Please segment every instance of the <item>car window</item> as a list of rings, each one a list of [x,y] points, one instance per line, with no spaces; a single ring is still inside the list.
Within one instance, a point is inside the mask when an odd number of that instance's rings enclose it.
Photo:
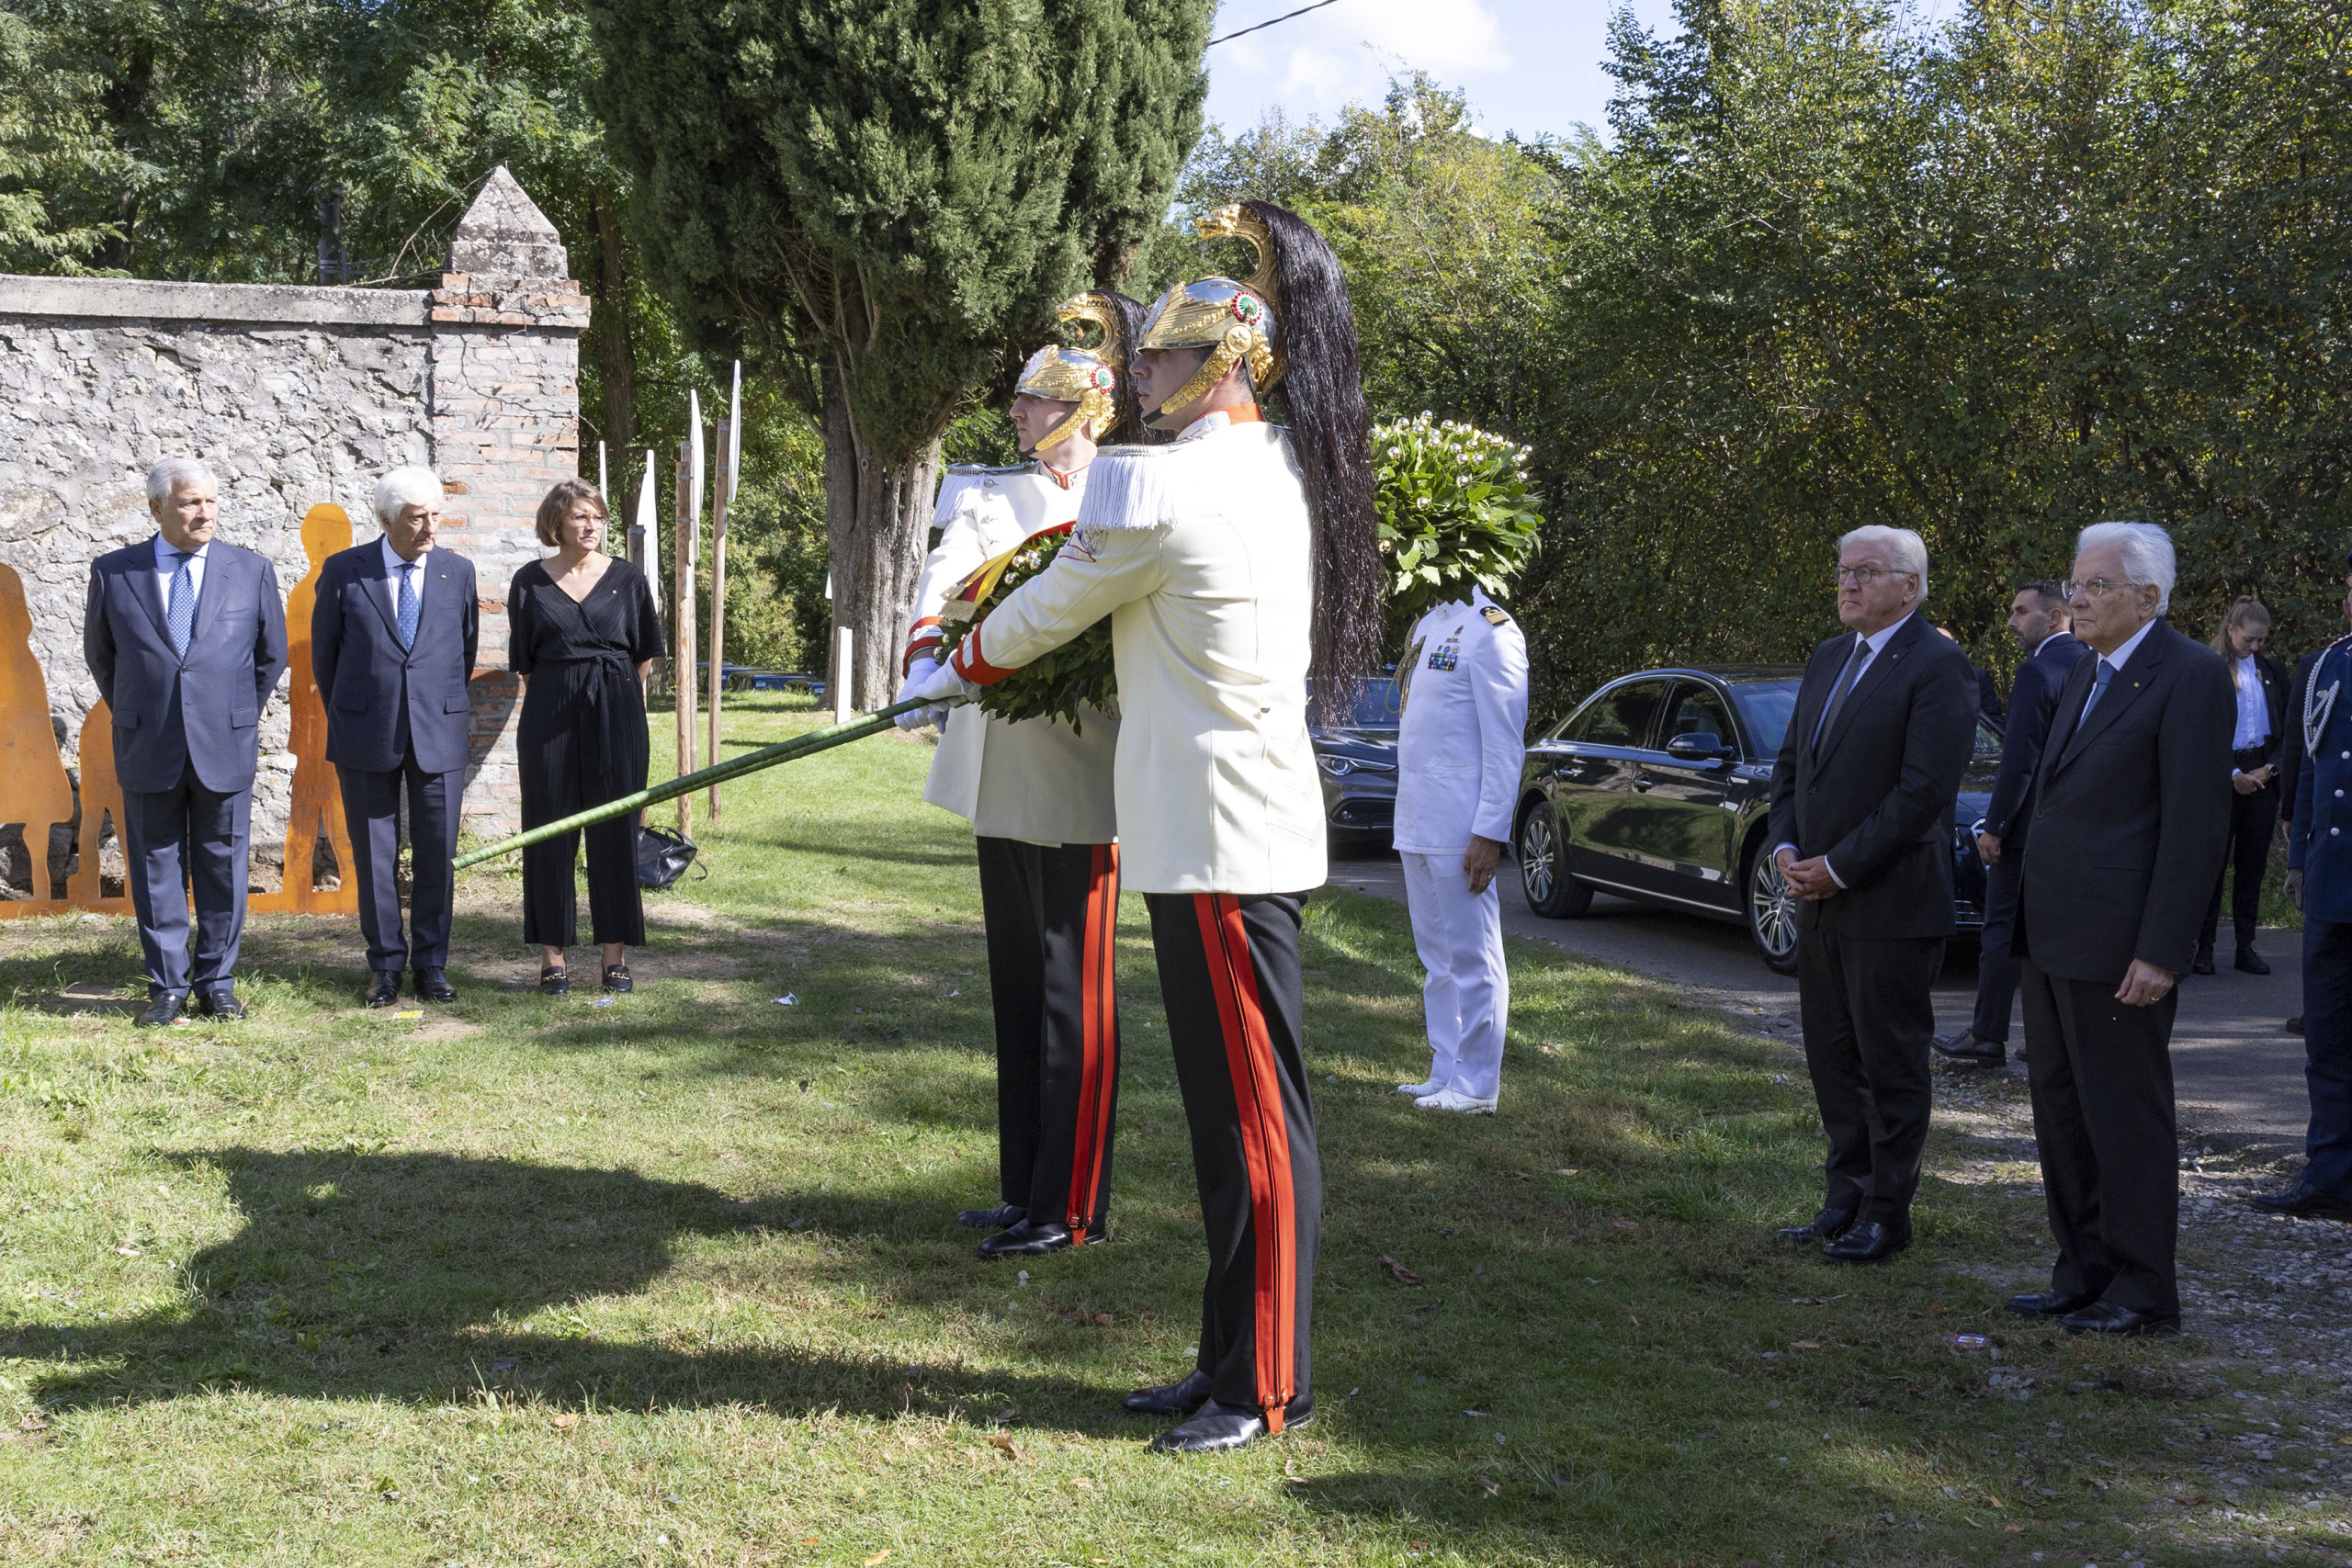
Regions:
[[[1746,724],[1751,755],[1767,760],[1776,757],[1782,748],[1799,692],[1797,682],[1740,682],[1732,687],[1735,701]]]
[[[1675,689],[1670,708],[1658,733],[1658,746],[1662,749],[1678,736],[1705,733],[1713,735],[1725,744],[1734,743],[1736,734],[1722,699],[1713,689],[1685,682]]]
[[[1963,793],[1974,792],[1990,793],[1996,776],[2003,745],[2002,734],[1980,719],[1976,728],[1973,752],[1962,777],[1962,789]]]
[[[1605,691],[1591,701],[1572,728],[1572,739],[1589,744],[1634,748],[1646,743],[1657,711],[1665,696],[1668,683],[1662,680],[1631,681]]]

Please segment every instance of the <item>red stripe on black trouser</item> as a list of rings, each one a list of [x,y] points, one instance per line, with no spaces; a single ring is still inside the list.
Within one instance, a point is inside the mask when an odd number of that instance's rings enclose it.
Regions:
[[[1173,1055],[1190,1128],[1210,1257],[1197,1367],[1211,1379],[1211,1398],[1222,1405],[1263,1411],[1278,1431],[1284,1404],[1309,1394],[1311,1297],[1322,1197],[1315,1124],[1303,1054],[1300,899],[1295,896],[1148,895]]]
[[[1023,1205],[1034,1220],[1063,1223],[1080,1237],[1101,1230],[1108,1213],[1118,1058],[1114,961],[1118,889],[1117,849],[1109,843],[1047,846],[982,836],[977,840],[998,1054],[1001,1190],[1004,1202]]]

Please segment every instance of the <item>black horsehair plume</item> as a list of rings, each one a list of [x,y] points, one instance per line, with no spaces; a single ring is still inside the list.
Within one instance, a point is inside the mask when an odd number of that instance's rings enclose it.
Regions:
[[[1315,585],[1311,664],[1320,713],[1342,712],[1377,665],[1381,644],[1383,566],[1380,559],[1369,431],[1350,300],[1337,258],[1317,231],[1296,215],[1269,202],[1250,199],[1240,204],[1266,225],[1272,238],[1278,289],[1274,323],[1287,369],[1276,388],[1299,463],[1314,531]]]
[[[1100,288],[1088,291],[1093,298],[1108,305],[1121,325],[1117,343],[1105,343],[1102,351],[1117,376],[1113,426],[1101,437],[1102,445],[1162,445],[1173,439],[1174,432],[1156,430],[1146,424],[1128,364],[1148,312],[1146,305],[1114,289]]]

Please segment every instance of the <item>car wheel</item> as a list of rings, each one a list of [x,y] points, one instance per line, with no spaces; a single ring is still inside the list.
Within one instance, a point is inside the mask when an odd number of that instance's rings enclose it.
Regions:
[[[1747,920],[1758,954],[1767,966],[1778,974],[1793,974],[1797,967],[1798,899],[1791,893],[1771,857],[1759,851],[1753,856],[1747,879]]]
[[[1527,814],[1520,829],[1516,849],[1523,891],[1529,908],[1538,915],[1549,919],[1570,919],[1584,916],[1592,902],[1593,890],[1571,877],[1566,870],[1566,841],[1555,812],[1548,802],[1539,801]]]

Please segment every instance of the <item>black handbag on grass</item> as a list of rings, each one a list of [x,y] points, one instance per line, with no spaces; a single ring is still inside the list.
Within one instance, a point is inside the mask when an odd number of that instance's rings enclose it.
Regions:
[[[640,825],[636,844],[638,881],[642,888],[666,889],[677,883],[688,868],[695,863],[699,850],[693,840],[679,834],[650,826]],[[707,869],[704,868],[698,880],[707,878]]]

